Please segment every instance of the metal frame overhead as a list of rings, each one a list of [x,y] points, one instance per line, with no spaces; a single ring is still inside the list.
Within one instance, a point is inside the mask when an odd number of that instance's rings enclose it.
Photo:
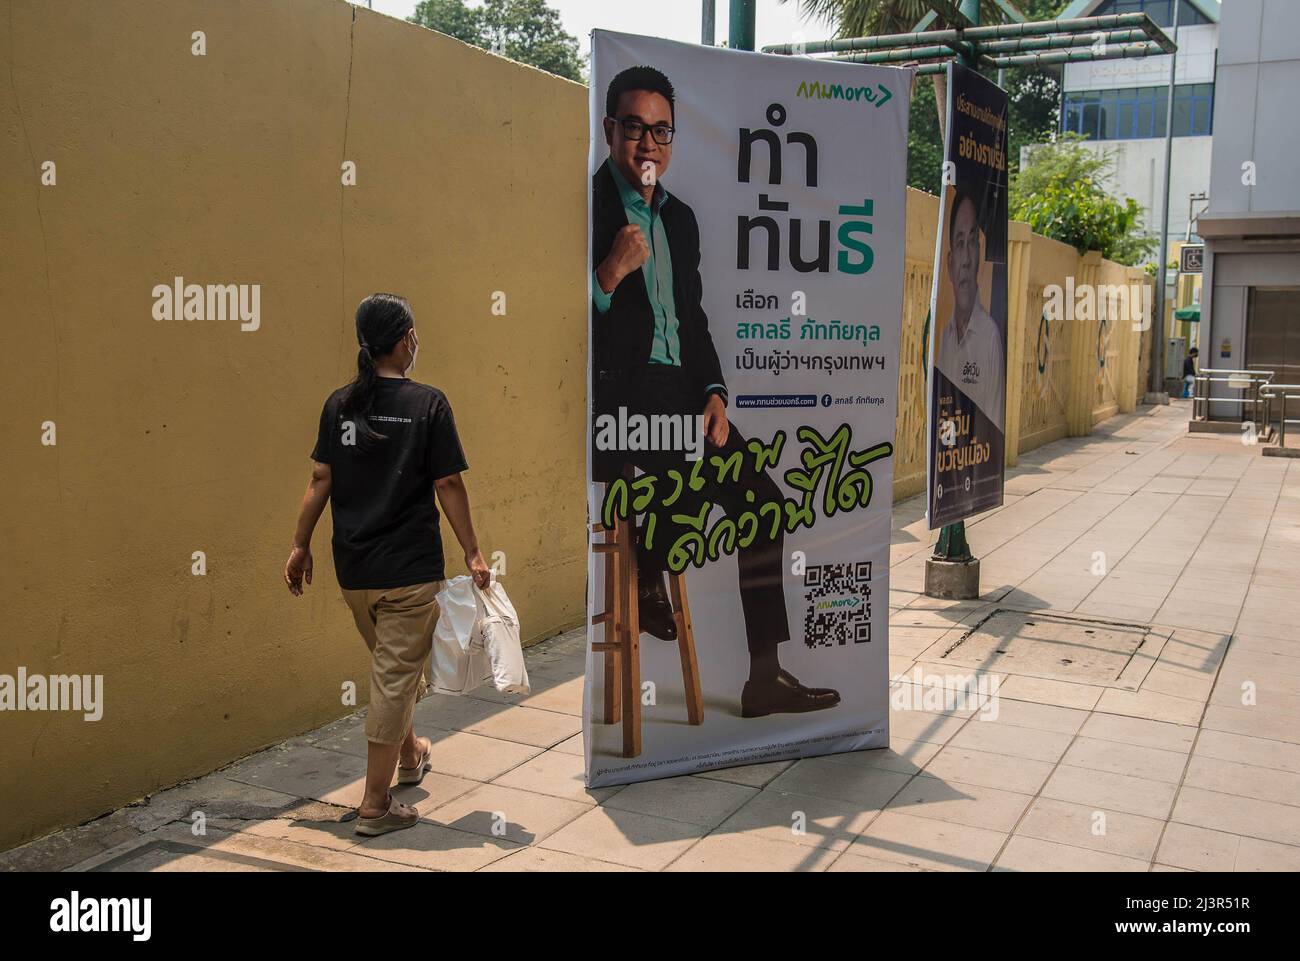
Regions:
[[[761,52],[786,56],[828,54],[835,60],[868,63],[917,63],[919,74],[940,73],[954,55],[976,66],[994,68],[1047,66],[1055,64],[1149,57],[1175,53],[1177,44],[1145,13],[1118,14],[1037,22],[1023,21],[983,26],[975,25],[948,0],[930,0],[934,10],[912,32],[871,37],[848,38],[801,44],[787,43],[764,46]],[[948,24],[962,24],[939,30],[924,30],[941,15]],[[1008,4],[1002,7],[1010,14],[1015,9]]]

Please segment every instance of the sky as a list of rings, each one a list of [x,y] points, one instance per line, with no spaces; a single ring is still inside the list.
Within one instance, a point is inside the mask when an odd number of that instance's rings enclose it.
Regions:
[[[589,54],[589,32],[596,28],[643,34],[696,43],[701,40],[702,0],[547,0],[548,5],[559,12],[565,29],[578,39],[580,52]],[[756,27],[756,46],[760,48],[766,44],[827,39],[834,33],[827,22],[806,21],[800,16],[798,0],[757,0]],[[374,10],[405,19],[413,12],[417,0],[371,0]],[[715,40],[725,40],[727,33],[729,0],[715,0]],[[352,0],[365,7],[367,0]],[[479,5],[477,0],[470,0],[471,7]]]

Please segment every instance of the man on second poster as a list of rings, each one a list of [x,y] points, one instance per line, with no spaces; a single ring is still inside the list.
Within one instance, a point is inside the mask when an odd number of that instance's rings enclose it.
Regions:
[[[940,337],[936,365],[950,382],[977,406],[999,432],[1003,430],[1005,399],[1005,362],[1000,327],[980,300],[979,277],[982,260],[982,235],[976,203],[971,195],[958,190],[954,193],[949,220],[947,266],[953,299],[952,313]]]
[[[667,552],[676,535],[669,513],[698,515],[706,500],[736,517],[754,504],[781,499],[780,490],[768,473],[757,469],[745,439],[726,416],[727,389],[703,308],[698,224],[690,207],[660,183],[671,159],[675,116],[673,87],[665,75],[652,67],[638,65],[619,72],[608,86],[603,125],[610,158],[594,174],[592,208],[593,418],[625,409],[629,414],[701,417],[708,451],[744,456],[739,482],[708,482],[698,493],[685,486],[677,503],[658,517],[652,546],[638,542],[639,613],[642,629],[661,639],[675,640],[676,630],[664,582]],[[790,637],[783,588],[785,555],[781,536],[738,550],[739,590],[750,657],[750,672],[741,697],[743,717],[820,710],[836,706],[841,699],[834,689],[806,687],[779,665],[778,645]],[[617,478],[627,463],[663,477],[669,468],[690,472],[685,451],[603,450],[592,444],[592,478],[597,483]]]

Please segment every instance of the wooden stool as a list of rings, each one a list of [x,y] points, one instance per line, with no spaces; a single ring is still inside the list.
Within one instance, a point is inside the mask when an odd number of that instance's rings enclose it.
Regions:
[[[604,625],[604,641],[592,643],[593,651],[604,655],[604,703],[601,723],[611,724],[623,721],[623,757],[637,757],[641,752],[641,690],[639,654],[640,635],[635,522],[616,518],[612,530],[599,523],[591,524],[591,533],[606,532],[605,540],[593,545],[594,552],[605,555],[604,612],[592,616],[591,625]],[[669,573],[670,599],[677,630],[688,720],[692,726],[703,722],[703,703],[684,575]],[[625,468],[624,476],[631,482],[633,469]]]

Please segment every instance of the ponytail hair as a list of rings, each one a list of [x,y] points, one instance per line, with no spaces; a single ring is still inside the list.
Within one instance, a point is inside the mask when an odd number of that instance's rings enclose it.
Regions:
[[[375,402],[377,373],[375,359],[390,354],[413,325],[413,316],[409,301],[395,294],[375,293],[364,299],[357,308],[355,321],[359,348],[356,377],[346,388],[341,402],[340,413],[344,420],[351,420],[355,425],[359,450],[369,451],[388,438],[378,432],[368,423]]]

